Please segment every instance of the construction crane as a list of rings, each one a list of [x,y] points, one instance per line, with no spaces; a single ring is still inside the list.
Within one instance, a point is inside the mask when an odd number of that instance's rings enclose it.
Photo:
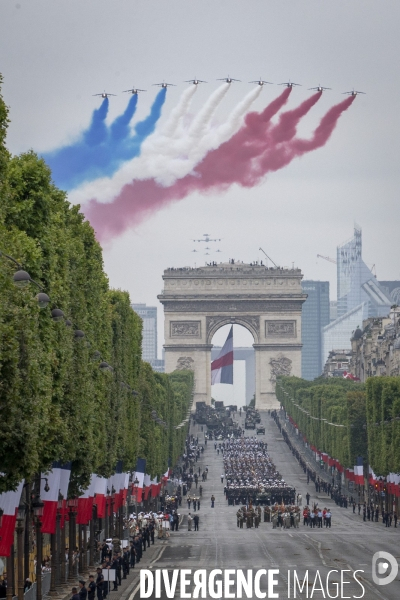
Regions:
[[[274,264],[275,268],[278,268],[275,262],[268,256],[264,250],[263,250],[260,246],[259,251],[260,249],[267,258],[269,260]]]
[[[337,264],[337,261],[329,257],[318,254],[317,253],[317,258],[321,258],[334,264]]]

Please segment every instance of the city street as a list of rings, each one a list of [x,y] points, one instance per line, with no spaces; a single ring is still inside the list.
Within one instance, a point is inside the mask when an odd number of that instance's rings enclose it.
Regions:
[[[308,570],[308,580],[302,593],[289,596],[298,598],[353,597],[363,597],[369,599],[398,600],[400,593],[399,578],[387,586],[376,586],[372,580],[372,555],[378,551],[386,551],[399,558],[399,529],[385,528],[382,523],[363,522],[362,516],[354,515],[351,508],[340,508],[324,494],[316,495],[314,484],[307,485],[306,477],[284,442],[273,420],[266,413],[262,413],[262,422],[266,427],[266,435],[258,437],[268,443],[268,450],[278,470],[288,484],[295,486],[297,492],[302,493],[304,506],[306,492],[310,492],[311,502],[317,501],[320,507],[328,507],[332,512],[332,529],[314,529],[304,527],[301,520],[299,529],[272,529],[272,524],[261,522],[259,529],[238,529],[236,522],[237,506],[228,506],[224,496],[220,477],[223,471],[223,457],[214,450],[214,442],[209,442],[200,460],[195,466],[208,466],[208,480],[203,484],[203,495],[201,504],[199,530],[188,532],[186,516],[189,511],[184,497],[180,511],[182,522],[178,532],[172,532],[169,542],[152,563],[152,569],[205,569],[209,572],[213,569],[279,569],[277,590],[280,598],[288,598],[288,571],[296,571],[299,581],[303,580]],[[200,425],[191,428],[191,434],[199,436],[199,443],[203,444],[204,436]],[[313,595],[311,594],[317,569],[323,583],[325,596],[317,582]],[[341,570],[349,570],[344,575],[343,592],[337,592],[335,585],[339,583]],[[365,589],[364,596],[361,586],[353,580],[353,571],[363,570],[357,574]],[[329,597],[326,587],[326,575],[333,570],[340,571],[330,575]],[[216,499],[215,508],[211,508],[210,498],[213,493]],[[261,589],[266,590],[266,577],[261,578]],[[131,593],[130,598],[139,597],[139,589]],[[248,430],[245,436],[254,435],[256,431]],[[180,597],[179,583],[174,597]],[[244,417],[235,416],[243,426]]]

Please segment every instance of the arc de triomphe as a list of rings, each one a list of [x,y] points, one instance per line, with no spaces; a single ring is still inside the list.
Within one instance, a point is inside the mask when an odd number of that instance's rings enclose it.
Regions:
[[[268,268],[264,266],[239,263],[223,263],[197,268],[168,269],[163,272],[164,290],[158,298],[164,307],[165,323],[165,372],[188,368],[195,371],[195,401],[211,402],[211,344],[214,333],[222,326],[228,324],[240,324],[253,334],[256,364],[256,406],[261,409],[276,408],[275,381],[278,374],[288,374],[301,376],[301,308],[307,296],[302,293],[301,286],[302,272],[298,269]]]

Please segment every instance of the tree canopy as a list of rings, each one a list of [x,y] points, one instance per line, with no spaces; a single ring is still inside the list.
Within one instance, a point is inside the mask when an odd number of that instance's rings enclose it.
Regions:
[[[147,459],[147,472],[153,476],[165,473],[168,459],[175,461],[182,451],[185,433],[184,428],[177,431],[173,428],[184,419],[191,402],[193,375],[190,371],[167,375],[154,373],[149,365],[141,360],[142,320],[131,308],[128,292],[110,289],[103,265],[102,251],[92,228],[76,206],[70,205],[64,192],[56,188],[52,181],[50,169],[33,151],[12,157],[5,146],[8,117],[7,107],[0,95],[0,251],[16,259],[51,299],[48,308],[39,308],[35,295],[39,291],[32,283],[22,289],[14,286],[13,277],[17,267],[3,255],[0,259],[0,412],[2,428],[0,492],[14,488],[22,478],[30,481],[36,472],[46,470],[54,460],[72,461],[71,489],[77,491],[88,484],[91,472],[107,476],[114,472],[117,460],[123,460],[125,470],[134,469],[138,455]],[[167,422],[167,428],[161,427],[150,418],[153,409]],[[56,323],[51,317],[51,310],[57,307],[63,311],[65,319]],[[99,370],[99,356],[113,367],[112,372]],[[85,333],[83,339],[75,336],[77,328]]]

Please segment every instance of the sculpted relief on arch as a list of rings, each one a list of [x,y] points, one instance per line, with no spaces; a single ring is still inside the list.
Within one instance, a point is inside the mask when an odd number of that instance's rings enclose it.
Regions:
[[[270,381],[275,384],[277,377],[281,375],[285,376],[289,376],[291,374],[292,366],[292,361],[281,353],[275,357],[271,358],[269,362],[271,366],[271,372]]]
[[[219,315],[206,318],[206,335],[208,343],[211,343],[212,338],[216,331],[222,326],[228,324],[236,324],[241,325],[248,329],[255,339],[255,343],[257,344],[260,333],[260,318],[256,316],[235,316]]]

